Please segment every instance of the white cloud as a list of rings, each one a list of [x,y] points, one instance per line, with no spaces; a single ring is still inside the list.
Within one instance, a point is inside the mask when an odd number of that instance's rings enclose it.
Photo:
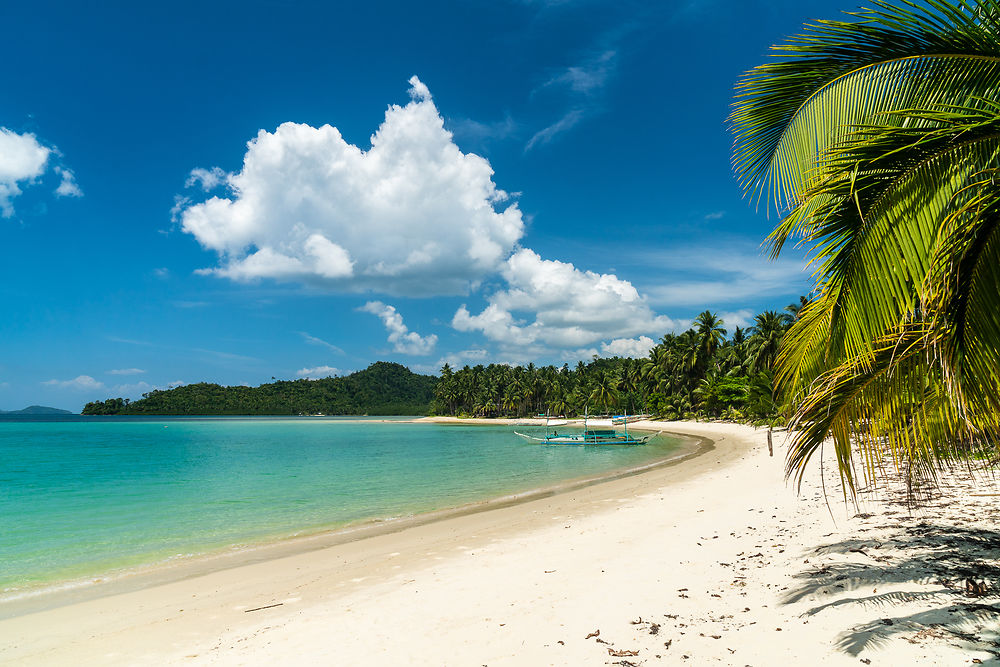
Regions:
[[[594,56],[579,65],[569,67],[559,74],[548,81],[544,86],[564,85],[575,92],[589,95],[604,87],[610,77],[614,71],[616,54],[615,50],[608,50]]]
[[[615,357],[642,358],[647,356],[656,343],[652,338],[645,336],[641,336],[635,339],[621,338],[617,339],[601,344],[602,356],[609,357]]]
[[[577,125],[584,118],[584,112],[580,109],[571,109],[558,121],[550,125],[535,133],[528,142],[525,148],[525,152],[529,151],[538,144],[543,144],[547,143],[560,133],[567,131]]]
[[[179,195],[174,195],[174,203],[170,210],[170,216],[171,222],[175,225],[180,223],[183,212],[192,204],[192,200],[190,197]],[[165,234],[169,233],[169,230],[159,230]]]
[[[476,348],[477,349],[469,349],[447,354],[440,359],[435,368],[439,369],[447,363],[453,367],[461,367],[470,362],[477,363],[483,363],[488,359],[489,355],[488,350]]]
[[[133,368],[126,368],[124,369],[115,369],[107,371],[107,374],[112,375],[117,375],[122,376],[143,374],[147,372],[143,369]]]
[[[345,354],[343,349],[335,345],[317,337],[311,335],[306,332],[299,332],[305,341],[313,345],[316,345],[324,347],[338,354]]]
[[[52,149],[40,144],[33,133],[19,134],[4,127],[0,127],[0,217],[9,218],[14,214],[12,200],[23,192],[19,185],[32,182],[44,173]]]
[[[436,345],[438,337],[434,334],[427,336],[421,336],[415,332],[411,332],[403,322],[402,317],[393,306],[385,304],[379,301],[371,301],[362,306],[359,310],[373,314],[380,318],[389,333],[388,341],[393,344],[394,351],[403,354],[423,356],[431,353]]]
[[[67,380],[60,380],[54,379],[42,382],[43,385],[58,387],[58,388],[76,390],[95,390],[104,388],[104,384],[90,376],[85,375],[81,375],[73,379]]]
[[[560,353],[560,359],[566,362],[589,361],[596,357],[600,356],[596,348],[582,348],[575,350],[565,350]]]
[[[118,397],[134,399],[139,398],[143,393],[147,393],[157,387],[143,380],[138,382],[129,384],[120,384],[113,387],[113,393]]]
[[[412,363],[407,365],[415,372],[436,375],[446,363],[454,370],[469,364],[473,365],[491,363],[491,354],[485,349],[478,349],[478,348],[449,353],[443,356],[435,363],[422,364],[418,363]]]
[[[647,356],[656,343],[653,339],[646,336],[641,336],[635,339],[621,338],[601,343],[600,350],[592,347],[573,350],[566,350],[560,353],[560,357],[563,361],[572,362],[583,360],[588,362],[595,357],[615,357],[642,358]]]
[[[723,320],[724,326],[727,330],[729,334],[732,334],[734,328],[737,327],[745,328],[752,325],[756,313],[750,309],[742,309],[732,312],[720,312],[719,317]]]
[[[408,105],[390,106],[367,151],[346,142],[335,127],[284,123],[273,132],[261,131],[249,142],[241,172],[226,176],[229,197],[213,197],[202,203],[178,202],[181,226],[206,248],[219,252],[220,266],[202,271],[240,281],[264,278],[301,281],[343,291],[373,290],[389,294],[426,296],[465,293],[502,264],[523,234],[524,224],[516,203],[497,210],[510,197],[493,183],[490,163],[479,155],[463,153],[453,141],[425,85],[413,76]],[[201,173],[194,182],[207,182]]]
[[[707,214],[703,217],[707,221],[713,221],[721,219],[725,216],[726,211],[715,211]]]
[[[165,267],[161,267],[153,269],[153,275],[161,280],[165,280],[169,278],[171,274],[169,269]]]
[[[72,170],[58,166],[54,168],[55,173],[60,176],[61,180],[55,191],[56,196],[69,197],[83,197],[83,192],[75,180],[75,175]]]
[[[198,168],[192,169],[185,183],[185,187],[190,188],[199,185],[203,191],[207,192],[216,188],[228,182],[229,174],[219,167],[213,167],[210,169]]]
[[[115,396],[126,398],[126,397],[135,400],[141,398],[142,394],[148,393],[155,390],[166,390],[185,385],[185,382],[178,380],[164,384],[152,384],[145,381],[140,381],[133,383],[121,384],[114,386],[112,390]]]
[[[297,371],[296,375],[299,377],[311,379],[319,379],[342,374],[342,371],[336,368],[325,365],[312,368],[304,368]]]
[[[511,346],[521,347],[538,343],[559,348],[571,348],[588,345],[604,340],[666,331],[675,325],[669,318],[655,314],[632,284],[615,276],[576,269],[573,264],[542,259],[530,249],[522,249],[509,259],[502,272],[509,289],[497,292],[489,298],[487,307],[477,315],[472,315],[464,304],[453,316],[452,326],[461,331],[482,331],[489,339]],[[535,319],[529,323],[517,318],[516,313],[530,313]]]
[[[665,253],[657,253],[646,258],[652,266],[658,267],[661,273],[679,275],[678,279],[666,284],[643,286],[650,303],[659,306],[695,306],[703,309],[726,303],[737,303],[808,292],[811,288],[810,274],[800,253],[789,247],[778,260],[770,261],[755,243],[721,238],[708,246],[675,246]]]
[[[483,143],[490,140],[506,139],[514,135],[518,130],[518,125],[509,113],[501,121],[489,122],[482,122],[467,118],[455,119],[450,119],[448,124],[455,135],[465,142]]]
[[[600,98],[608,82],[616,71],[616,50],[604,50],[589,57],[579,64],[565,68],[533,91],[533,95],[545,89],[561,89],[567,92],[570,104],[568,109],[558,120],[535,133],[528,141],[524,150],[528,152],[538,145],[548,143],[557,136],[573,128],[586,118],[601,111]]]

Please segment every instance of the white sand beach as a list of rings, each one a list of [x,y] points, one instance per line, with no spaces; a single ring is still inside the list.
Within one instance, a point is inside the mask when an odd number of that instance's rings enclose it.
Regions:
[[[224,665],[320,664],[337,665],[630,665],[683,664],[774,665],[803,660],[808,664],[996,664],[1000,655],[996,596],[966,597],[966,578],[992,583],[1000,573],[995,483],[971,488],[951,477],[944,480],[948,494],[911,513],[894,490],[860,508],[847,507],[828,479],[829,507],[824,498],[816,466],[798,494],[783,479],[783,435],[775,436],[775,457],[768,457],[765,431],[738,425],[683,422],[636,425],[710,438],[715,449],[685,462],[527,502],[449,518],[345,543],[291,553],[107,596],[62,605],[0,621],[0,664],[150,665],[201,664]]]

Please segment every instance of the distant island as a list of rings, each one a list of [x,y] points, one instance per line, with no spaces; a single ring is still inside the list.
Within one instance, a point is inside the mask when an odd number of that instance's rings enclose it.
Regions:
[[[437,380],[434,376],[416,374],[400,364],[385,362],[376,362],[364,370],[342,377],[332,377],[314,380],[305,379],[272,382],[255,387],[222,385],[207,383],[190,384],[168,390],[155,390],[143,395],[142,399],[133,401],[123,397],[88,403],[82,410],[83,415],[408,415],[423,415],[429,412]]]
[[[33,405],[20,410],[8,411],[0,410],[0,415],[67,415],[76,414],[70,411],[46,406]]]

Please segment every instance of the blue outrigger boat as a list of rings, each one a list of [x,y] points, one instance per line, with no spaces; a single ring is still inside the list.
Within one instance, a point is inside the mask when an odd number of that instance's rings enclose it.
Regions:
[[[562,434],[557,433],[556,427],[571,424],[570,420],[563,419],[554,421],[547,418],[546,429],[552,429],[552,433],[541,437],[515,432],[520,437],[547,445],[611,445],[615,446],[628,445],[643,445],[660,433],[644,435],[637,438],[629,434],[627,430],[627,416],[614,417],[610,419],[592,420],[586,415],[583,420],[573,420],[583,422],[584,429],[582,433]],[[615,430],[615,425],[623,425],[623,433]]]

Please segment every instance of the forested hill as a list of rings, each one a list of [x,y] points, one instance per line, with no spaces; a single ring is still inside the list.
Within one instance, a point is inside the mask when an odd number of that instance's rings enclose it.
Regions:
[[[157,390],[144,394],[144,398],[133,402],[120,398],[88,403],[81,413],[87,415],[274,415],[324,414],[331,415],[422,415],[429,411],[437,378],[414,373],[400,364],[377,361],[366,369],[347,376],[314,380],[279,381],[255,387],[237,386],[230,387],[206,383],[191,384],[164,391]]]

